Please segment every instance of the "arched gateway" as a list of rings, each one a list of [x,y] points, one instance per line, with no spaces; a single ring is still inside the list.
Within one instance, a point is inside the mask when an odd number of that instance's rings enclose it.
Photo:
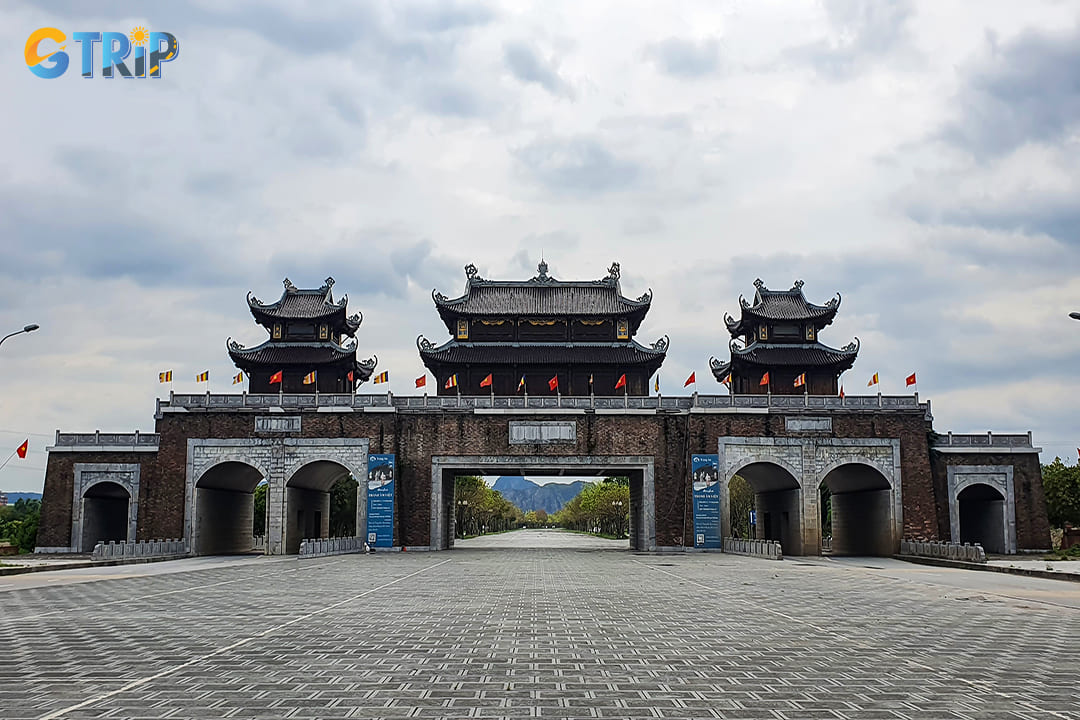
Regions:
[[[656,372],[667,356],[668,337],[643,345],[636,339],[653,301],[652,293],[625,296],[617,262],[602,279],[557,281],[543,262],[528,280],[487,280],[469,264],[464,295],[452,298],[433,293],[434,306],[451,337],[439,345],[419,338],[419,357],[434,377],[417,380],[427,395],[357,394],[362,383],[388,381],[388,372],[375,373],[376,360],[357,360],[359,313],[349,314],[345,296],[334,298],[332,277],[319,288],[301,289],[286,280],[279,300],[266,304],[249,295],[247,307],[269,337],[255,348],[228,342],[229,355],[248,376],[248,393],[176,395],[157,401],[155,434],[59,433],[49,452],[39,540],[40,551],[86,551],[96,540],[143,540],[184,537],[199,554],[251,551],[256,488],[266,483],[265,553],[295,552],[305,537],[325,537],[329,526],[328,490],[342,477],[358,478],[356,534],[366,530],[368,452],[395,456],[394,491],[378,494],[381,540],[393,516],[392,545],[410,550],[450,547],[454,474],[620,475],[630,478],[632,547],[639,550],[682,550],[698,544],[695,511],[712,547],[731,530],[728,480],[739,473],[754,496],[756,536],[780,540],[785,554],[817,554],[822,548],[822,499],[829,499],[832,552],[889,555],[904,537],[981,541],[988,549],[1047,548],[1049,536],[1038,455],[1029,435],[936,435],[929,405],[916,396],[844,396],[837,379],[858,357],[858,341],[833,349],[819,339],[839,310],[840,296],[819,305],[805,298],[800,281],[787,290],[771,290],[759,279],[752,301],[740,298],[738,318],[725,318],[731,358],[711,362],[714,377],[728,389],[715,394],[661,395]],[[694,456],[718,469],[721,508],[717,507],[712,475],[695,498]]]
[[[823,545],[818,489],[824,484],[832,493],[832,550],[838,554],[889,555],[898,552],[903,533],[902,475],[899,439],[812,437],[727,437],[719,438],[718,445],[721,473],[721,518],[723,535],[729,535],[731,522],[727,483],[736,473],[746,479],[755,495],[755,538],[781,541],[785,555],[819,554]]]

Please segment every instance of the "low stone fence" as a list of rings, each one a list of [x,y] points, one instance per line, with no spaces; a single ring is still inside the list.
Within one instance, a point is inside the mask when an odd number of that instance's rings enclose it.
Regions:
[[[783,559],[781,546],[779,542],[766,540],[751,540],[728,537],[723,539],[723,549],[725,553],[738,554],[777,560]]]
[[[339,538],[305,539],[301,541],[299,553],[300,558],[322,557],[335,555],[366,552],[368,548],[363,537],[341,537]]]
[[[98,542],[92,552],[92,560],[162,557],[183,557],[191,554],[186,541],[182,539],[166,539],[164,540],[152,540],[130,543],[123,541],[119,542],[111,541],[107,543]]]
[[[988,559],[982,546],[978,544],[972,545],[941,541],[928,541],[904,539],[901,543],[900,554],[967,562],[986,563]]]

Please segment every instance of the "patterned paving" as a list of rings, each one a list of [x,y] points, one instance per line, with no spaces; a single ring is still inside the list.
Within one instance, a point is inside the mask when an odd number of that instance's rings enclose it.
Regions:
[[[721,555],[646,556],[584,544],[579,547],[460,549],[445,553],[397,553],[309,560],[259,558],[217,566],[203,561],[187,572],[146,568],[147,574],[52,586],[20,586],[0,593],[5,662],[0,664],[0,715],[4,718],[733,718],[981,718],[1080,718],[1075,671],[1080,665],[1078,584],[1013,578],[1000,585],[986,573],[922,570],[884,559],[866,563],[788,560],[777,562]],[[529,536],[512,534],[506,544],[522,544]]]

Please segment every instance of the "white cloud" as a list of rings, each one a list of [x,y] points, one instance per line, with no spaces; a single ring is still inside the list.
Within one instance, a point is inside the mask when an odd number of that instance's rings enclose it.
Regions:
[[[488,277],[531,277],[542,251],[559,278],[598,278],[618,259],[626,294],[655,293],[640,339],[672,338],[660,381],[665,393],[677,393],[692,370],[702,391],[714,390],[707,357],[727,353],[722,318],[757,276],[780,288],[801,277],[812,300],[843,293],[841,316],[821,339],[836,346],[860,337],[862,357],[845,380],[854,393],[877,370],[893,390],[915,369],[923,396],[933,398],[938,430],[1034,430],[1036,442],[1058,454],[1073,446],[1080,325],[1065,316],[1080,307],[1078,138],[1067,111],[1077,99],[1055,58],[1072,58],[1078,13],[1069,3],[893,4],[650,3],[398,3],[387,0],[342,11],[321,5],[189,3],[133,10],[122,3],[10,4],[0,7],[0,44],[18,49],[35,27],[125,29],[136,22],[177,34],[182,53],[159,81],[35,77],[17,62],[0,63],[6,107],[0,130],[9,141],[0,157],[0,329],[39,321],[42,331],[4,343],[0,379],[0,443],[32,438],[31,469],[6,468],[0,475],[5,490],[40,488],[45,445],[55,429],[151,429],[157,371],[174,368],[178,390],[194,390],[193,374],[209,368],[215,381],[230,374],[225,337],[253,343],[263,336],[247,314],[244,293],[275,297],[283,276],[312,287],[331,274],[366,318],[359,334],[361,355],[377,354],[394,393],[408,393],[421,368],[415,336],[446,337],[429,292],[460,292],[463,264],[474,261]]]

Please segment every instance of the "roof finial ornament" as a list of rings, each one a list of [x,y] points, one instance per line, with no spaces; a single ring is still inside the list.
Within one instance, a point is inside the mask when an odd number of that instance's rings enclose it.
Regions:
[[[548,280],[548,269],[549,267],[545,260],[542,257],[538,265],[538,278],[541,280]]]
[[[331,276],[329,276],[325,279],[324,284],[327,288],[332,288],[335,283],[335,279]]]
[[[620,278],[620,266],[618,262],[613,262],[608,270],[608,278],[612,280],[618,281]]]
[[[293,293],[297,292],[297,287],[286,277],[283,282],[284,287],[286,292]]]
[[[803,280],[800,279],[795,281],[793,285],[792,290],[801,290],[804,284]]]
[[[468,263],[464,268],[466,276],[470,280],[474,278],[478,275],[478,270],[474,263]]]
[[[765,284],[760,278],[756,278],[753,284],[755,288],[759,290],[765,289]]]

